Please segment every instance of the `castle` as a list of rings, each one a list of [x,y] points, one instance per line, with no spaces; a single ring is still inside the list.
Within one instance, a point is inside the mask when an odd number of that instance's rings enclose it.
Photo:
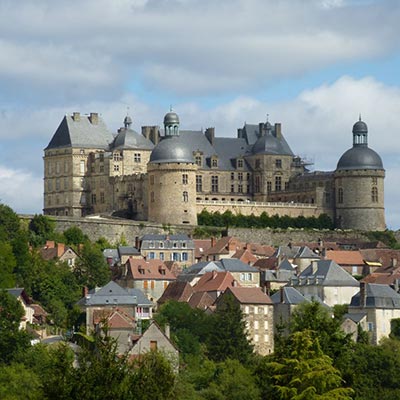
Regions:
[[[384,201],[384,181],[385,173],[380,155],[368,147],[368,128],[361,118],[353,126],[353,146],[340,157],[335,172],[309,171],[305,161],[293,153],[284,137],[280,123],[246,124],[238,130],[236,138],[216,137],[214,128],[198,131],[181,130],[178,114],[170,110],[164,117],[164,129],[154,126],[144,126],[140,134],[132,129],[132,119],[127,115],[123,127],[113,136],[97,113],[82,116],[78,111],[64,117],[44,152],[44,215],[82,216],[101,213],[110,213],[143,221],[147,220],[165,224],[197,224],[197,214],[206,208],[210,212],[230,210],[235,213],[260,215],[263,211],[270,215],[315,216],[325,213],[333,219],[336,227],[344,229],[385,230]]]

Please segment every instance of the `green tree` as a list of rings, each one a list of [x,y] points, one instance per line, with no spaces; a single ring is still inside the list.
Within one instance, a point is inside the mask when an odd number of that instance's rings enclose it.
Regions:
[[[250,362],[253,352],[253,347],[248,340],[246,336],[246,328],[241,309],[239,304],[231,293],[225,292],[218,305],[216,311],[213,315],[207,345],[209,357],[214,360],[221,361],[228,359],[235,359],[245,363]]]
[[[16,265],[16,260],[14,256],[13,251],[11,244],[4,242],[0,242],[0,288],[13,288],[15,285],[15,277],[14,272]]]
[[[13,240],[19,232],[20,228],[20,221],[18,215],[8,206],[0,203],[0,240],[4,241]]]
[[[40,214],[35,214],[29,224],[29,229],[31,233],[31,243],[35,246],[43,245],[47,241],[45,240],[54,239],[55,233],[54,231],[55,227],[55,221],[48,217]]]
[[[0,293],[0,362],[9,363],[20,353],[25,351],[30,345],[30,337],[24,330],[20,330],[19,328],[21,320],[24,315],[23,307],[17,299],[6,291],[2,290]]]
[[[269,368],[271,372],[273,393],[272,398],[283,400],[306,400],[321,399],[350,400],[354,391],[350,388],[345,388],[339,370],[333,367],[331,358],[324,354],[320,348],[318,339],[313,338],[312,332],[306,330],[292,334],[290,338],[290,352],[289,357],[277,359],[269,363]]]
[[[88,241],[88,237],[84,234],[80,228],[76,226],[72,226],[64,231],[63,233],[64,239],[65,237],[66,244],[78,246]]]

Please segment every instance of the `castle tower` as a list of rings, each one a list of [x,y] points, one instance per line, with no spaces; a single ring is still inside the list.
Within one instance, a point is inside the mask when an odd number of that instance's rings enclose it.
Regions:
[[[366,123],[362,121],[361,118],[353,125],[353,147],[345,152],[340,158],[334,175],[335,191],[335,223],[338,228],[366,230],[372,231],[377,230],[385,230],[386,226],[385,222],[384,207],[384,182],[385,172],[381,158],[376,152],[368,147],[368,129]]]
[[[164,121],[165,135],[164,139],[155,147],[151,154],[148,166],[148,220],[166,224],[184,224],[197,225],[196,196],[196,175],[197,167],[190,146],[179,133],[179,118],[177,114],[171,111],[165,115]]]

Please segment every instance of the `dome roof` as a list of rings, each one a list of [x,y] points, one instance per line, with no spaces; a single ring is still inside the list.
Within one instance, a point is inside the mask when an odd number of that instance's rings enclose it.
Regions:
[[[292,151],[286,142],[283,138],[280,140],[271,134],[267,134],[260,137],[253,146],[252,151],[253,154],[260,154],[283,155],[293,155]]]
[[[164,118],[164,125],[175,124],[179,124],[179,118],[177,114],[175,112],[171,111],[167,113]]]
[[[381,157],[373,150],[366,145],[358,145],[346,151],[341,157],[337,165],[337,170],[346,170],[365,169],[384,170],[383,165]]]
[[[194,163],[193,153],[190,147],[186,144],[183,141],[178,135],[173,137],[167,137],[162,140],[154,149],[151,154],[150,158],[150,162],[155,163],[168,163],[175,162]]]
[[[360,120],[356,122],[353,126],[353,128],[352,132],[355,133],[368,133],[368,128],[366,123],[360,119]]]
[[[113,142],[112,147],[116,149],[137,149],[150,150],[154,148],[154,144],[148,139],[147,139],[142,135],[138,133],[131,129],[121,128],[118,133]]]

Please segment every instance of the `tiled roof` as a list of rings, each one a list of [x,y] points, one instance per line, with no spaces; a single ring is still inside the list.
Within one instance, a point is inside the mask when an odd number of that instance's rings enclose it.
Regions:
[[[192,287],[188,282],[182,281],[173,281],[175,282],[170,282],[162,295],[157,302],[158,304],[162,304],[169,300],[174,300],[178,301],[187,302],[191,297],[194,291]]]
[[[130,246],[119,246],[118,248],[118,252],[120,256],[125,255],[139,255],[141,254],[139,250],[137,248]]]
[[[214,299],[206,292],[199,292],[195,293],[190,297],[189,304],[192,308],[197,308],[202,309],[204,310],[213,305],[214,301]]]
[[[277,268],[279,259],[276,257],[268,257],[270,258],[265,258],[257,260],[254,264],[253,266],[262,269],[275,269]]]
[[[353,322],[358,323],[364,318],[368,315],[367,314],[366,312],[361,312],[363,313],[348,313],[344,314],[343,319],[343,320],[347,319],[351,319]]]
[[[400,295],[388,285],[375,284],[371,283],[367,283],[365,286],[365,308],[379,308],[396,309],[400,309]],[[360,294],[362,290],[356,294],[351,299],[350,307],[360,307]]]
[[[208,249],[206,254],[209,255],[228,254],[229,252],[227,248],[225,247],[227,247],[229,243],[233,238],[229,236],[228,236],[220,238],[214,245]]]
[[[258,269],[243,262],[237,259],[224,258],[219,261],[215,263],[218,264],[223,268],[223,270],[231,272],[251,272],[256,273],[260,271]]]
[[[211,247],[212,241],[211,239],[194,239],[195,249],[195,258],[199,258],[206,254],[206,253],[209,249]]]
[[[397,268],[397,272],[393,273],[372,273],[368,275],[361,280],[361,282],[370,283],[382,284],[391,285],[395,283],[397,281],[395,280],[400,281],[400,272]]]
[[[392,266],[396,267],[398,263],[400,266],[400,250],[375,248],[377,249],[364,249],[360,251],[365,261],[380,262],[384,268]]]
[[[208,272],[202,276],[193,288],[194,292],[202,292],[221,291],[225,291],[227,287],[233,286],[235,279],[230,272],[218,272],[214,271],[212,272]]]
[[[238,259],[247,264],[251,264],[256,262],[258,260],[256,256],[255,256],[247,249],[239,249],[241,250],[237,250],[236,253],[231,257]]]
[[[337,264],[342,265],[365,265],[364,260],[362,255],[360,251],[354,250],[355,251],[347,250],[330,250],[326,252],[326,257],[327,259],[335,261]]]
[[[273,303],[270,297],[263,292],[261,288],[253,287],[230,287],[226,292],[230,291],[241,304],[259,304],[272,305]]]
[[[133,279],[138,280],[175,280],[176,278],[173,273],[169,270],[161,260],[153,259],[149,260],[129,258],[126,264],[130,270]]]

